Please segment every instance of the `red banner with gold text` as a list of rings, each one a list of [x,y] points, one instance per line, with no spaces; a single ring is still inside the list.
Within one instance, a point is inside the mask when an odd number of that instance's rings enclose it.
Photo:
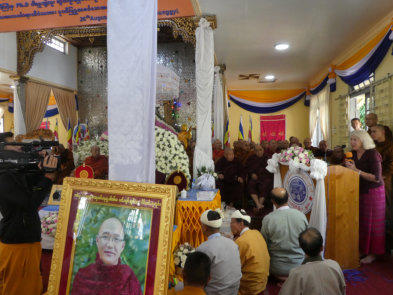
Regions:
[[[0,32],[6,32],[63,27],[84,26],[105,24],[107,19],[107,0],[60,0],[44,1],[0,0]],[[191,16],[195,15],[193,6],[190,0],[158,0],[158,19],[166,19],[170,18]],[[123,0],[113,0],[117,2]]]

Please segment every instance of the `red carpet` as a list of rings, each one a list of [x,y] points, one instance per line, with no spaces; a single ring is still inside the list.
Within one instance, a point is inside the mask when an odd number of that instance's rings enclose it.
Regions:
[[[368,265],[364,265],[355,270],[345,270],[344,272],[347,284],[347,295],[389,295],[393,294],[393,257],[387,257]],[[43,251],[42,255],[41,266],[44,288],[46,291],[49,276],[52,253],[49,251]],[[267,289],[264,293],[264,295],[274,295],[278,294],[280,289],[273,279],[269,279]]]
[[[368,265],[364,265],[355,270],[344,270],[347,285],[347,295],[393,295],[393,258],[387,256],[384,260],[380,260]],[[280,288],[277,286],[275,281],[269,279],[267,290],[266,290],[264,295],[275,295],[279,293]]]

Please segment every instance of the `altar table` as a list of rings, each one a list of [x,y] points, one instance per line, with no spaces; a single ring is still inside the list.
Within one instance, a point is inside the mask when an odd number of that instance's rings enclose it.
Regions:
[[[178,199],[176,206],[175,219],[176,229],[174,229],[172,239],[172,253],[170,261],[170,274],[171,276],[175,275],[175,266],[173,260],[173,254],[179,244],[183,244],[187,242],[195,248],[207,239],[203,235],[200,223],[200,217],[203,212],[208,209],[214,209],[221,208],[221,196],[219,190],[216,190],[216,195],[212,201],[198,201],[195,196],[195,192],[189,193],[187,199]],[[178,276],[175,276],[179,279],[182,279]]]
[[[212,201],[199,201],[194,197],[190,197],[186,199],[178,199],[176,206],[175,220],[175,224],[180,228],[180,239],[179,244],[188,243],[195,248],[205,241],[206,239],[203,235],[200,222],[200,217],[203,212],[209,209],[215,210],[216,209],[221,208],[221,196],[219,190],[216,190],[216,195]]]

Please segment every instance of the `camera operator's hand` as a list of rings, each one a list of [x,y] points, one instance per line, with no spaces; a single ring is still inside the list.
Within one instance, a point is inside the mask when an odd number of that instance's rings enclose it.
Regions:
[[[54,169],[54,171],[57,167],[58,159],[55,157],[51,155],[52,156],[46,156],[43,161],[41,165],[41,162],[39,166],[40,169],[44,168],[49,169]],[[51,173],[46,173],[45,176],[46,177],[53,181],[55,180],[55,172]]]

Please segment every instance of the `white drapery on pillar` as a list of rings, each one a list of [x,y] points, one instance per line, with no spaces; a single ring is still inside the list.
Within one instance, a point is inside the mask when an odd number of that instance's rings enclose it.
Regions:
[[[14,95],[13,99],[14,103],[14,135],[26,134],[25,113],[25,84],[18,81],[14,81]],[[21,95],[18,94],[21,93]]]
[[[214,77],[214,85],[213,100],[213,104],[214,108],[213,108],[214,136],[215,139],[219,139],[222,143],[224,139],[224,115],[223,90],[222,81],[220,73],[220,67],[216,66],[214,69],[215,74]]]
[[[155,183],[155,133],[154,129],[156,92],[156,64],[157,42],[157,0],[108,0],[108,19],[107,23],[108,31],[108,121],[109,143],[109,180],[145,182]]]
[[[212,135],[211,124],[212,100],[214,72],[214,46],[213,31],[207,19],[201,18],[199,22],[199,26],[196,30],[196,48],[195,52],[196,72],[196,91],[197,95],[196,112],[197,137],[194,155],[194,168],[193,175],[195,179],[197,175],[197,170],[203,166],[210,169],[214,169],[214,163],[212,159],[212,148],[211,139]]]
[[[311,159],[310,174],[311,177],[316,180],[316,184],[315,195],[313,202],[311,214],[309,224],[309,226],[317,228],[320,232],[323,238],[324,244],[326,244],[326,238],[327,216],[327,211],[325,193],[325,177],[327,174],[327,166],[326,162],[316,159],[312,160]]]
[[[330,140],[329,127],[329,101],[330,87],[327,86],[321,91],[316,95],[311,96],[310,101],[309,125],[310,137],[311,137],[313,146],[317,146],[321,140]]]

